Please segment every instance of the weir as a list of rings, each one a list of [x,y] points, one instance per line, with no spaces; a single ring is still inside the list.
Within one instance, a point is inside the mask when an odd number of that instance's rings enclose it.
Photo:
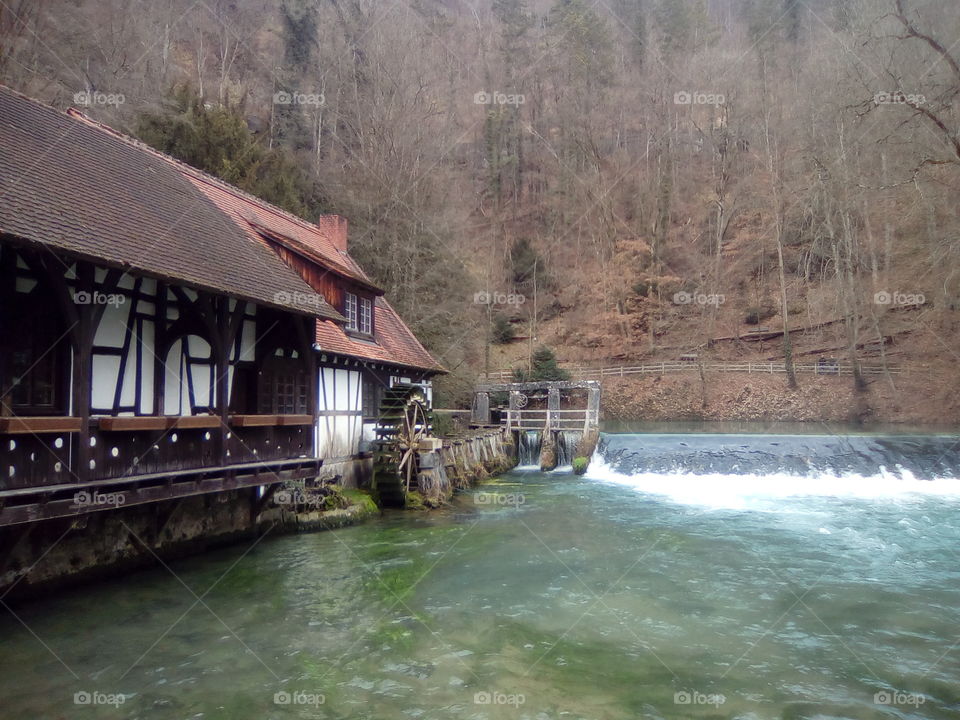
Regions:
[[[520,465],[539,465],[542,470],[551,470],[559,466],[573,466],[577,472],[584,472],[599,438],[600,383],[593,381],[542,381],[523,383],[482,383],[477,386],[473,399],[472,422],[473,427],[499,426],[505,433],[512,435]]]
[[[571,431],[565,430],[556,432],[557,462],[558,467],[572,466],[575,455],[576,457],[577,446],[581,441],[583,437],[583,433],[578,431]]]
[[[518,431],[519,440],[518,449],[518,462],[520,466],[539,466],[540,453],[542,448],[543,439],[543,435],[542,431],[534,430],[526,430],[524,431]]]

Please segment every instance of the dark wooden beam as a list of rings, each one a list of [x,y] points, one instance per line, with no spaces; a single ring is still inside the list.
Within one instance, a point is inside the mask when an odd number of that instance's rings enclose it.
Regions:
[[[157,512],[154,519],[154,539],[159,542],[159,537],[166,528],[176,511],[183,505],[185,498],[181,497],[164,506],[157,504]]]
[[[37,488],[38,493],[43,492],[37,502],[6,505],[0,509],[0,526],[14,525],[61,517],[82,519],[94,512],[107,512],[122,508],[261,485],[267,485],[316,477],[321,464],[319,460],[302,459],[275,463],[248,464],[237,470],[220,468],[215,474],[212,469],[182,472],[165,476],[169,482],[147,484],[142,479],[136,482],[113,480],[113,486],[106,480],[54,491],[50,488]],[[104,494],[109,493],[115,502],[99,504],[89,503],[78,507],[72,495],[76,492],[95,490]]]
[[[37,524],[31,524],[24,526],[15,526],[3,529],[2,533],[3,541],[0,545],[0,575],[5,574],[9,568],[9,563],[15,554],[28,540]]]
[[[266,506],[272,499],[279,488],[281,484],[277,483],[271,485],[266,488],[263,495],[260,499],[255,499],[251,509],[251,524],[255,523],[260,514],[262,513]]]
[[[154,401],[153,412],[157,415],[164,415],[164,392],[166,373],[165,359],[167,350],[167,332],[169,321],[167,317],[168,311],[168,293],[166,284],[158,281],[156,287],[156,317],[154,333],[154,352],[153,393]]]
[[[15,284],[16,256],[13,248],[6,243],[0,250],[0,348],[9,348],[11,344],[9,339],[15,302]],[[9,368],[10,358],[10,352],[0,352],[0,416],[11,414],[9,395],[12,390],[12,374]]]

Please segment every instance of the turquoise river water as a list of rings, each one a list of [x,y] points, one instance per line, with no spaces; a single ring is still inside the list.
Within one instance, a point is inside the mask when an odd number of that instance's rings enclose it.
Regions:
[[[308,535],[265,538],[0,612],[0,718],[266,719],[287,718],[614,720],[641,718],[960,718],[960,486],[955,436],[687,435],[606,434],[586,478],[522,468],[457,497],[449,508],[428,514],[394,513],[359,527]]]

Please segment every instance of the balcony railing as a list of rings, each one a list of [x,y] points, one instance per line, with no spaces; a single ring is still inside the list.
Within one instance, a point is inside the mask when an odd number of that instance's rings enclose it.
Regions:
[[[177,417],[106,417],[93,420],[90,435],[89,466],[84,474],[87,482],[184,471],[228,465],[308,458],[314,456],[313,417],[306,415],[232,415],[223,440],[220,418],[212,415]],[[78,483],[79,468],[77,464],[80,418],[0,418],[0,491]]]

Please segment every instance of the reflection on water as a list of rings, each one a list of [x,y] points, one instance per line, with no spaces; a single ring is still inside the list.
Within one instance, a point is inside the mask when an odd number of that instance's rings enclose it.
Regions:
[[[960,716],[960,650],[953,649],[960,623],[960,499],[947,479],[900,492],[848,492],[842,476],[813,494],[774,492],[775,481],[751,487],[749,497],[762,506],[710,504],[624,482],[600,462],[587,478],[531,470],[509,475],[459,499],[448,509],[430,515],[396,514],[360,527],[319,534],[271,539],[174,564],[170,569],[144,572],[15,610],[29,631],[9,613],[0,620],[0,685],[4,718],[593,718],[947,718]],[[664,485],[734,483],[735,472],[670,477]],[[73,704],[76,692],[124,693],[119,706]]]

